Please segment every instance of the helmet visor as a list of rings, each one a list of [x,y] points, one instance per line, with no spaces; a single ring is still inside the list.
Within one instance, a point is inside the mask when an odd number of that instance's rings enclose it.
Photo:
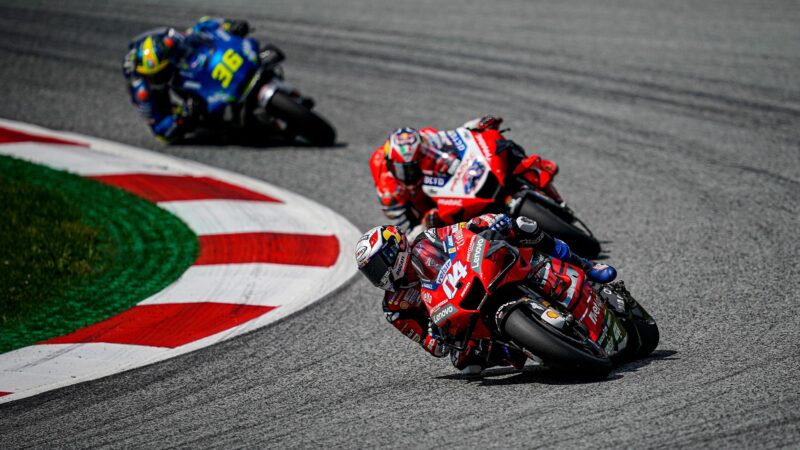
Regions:
[[[368,263],[359,269],[370,281],[374,285],[383,290],[394,291],[394,281],[392,278],[392,271],[396,260],[397,252],[387,247],[381,252],[373,256]]]
[[[402,163],[392,162],[392,172],[396,178],[406,184],[414,184],[420,180],[422,176],[422,172],[417,162],[406,162]]]

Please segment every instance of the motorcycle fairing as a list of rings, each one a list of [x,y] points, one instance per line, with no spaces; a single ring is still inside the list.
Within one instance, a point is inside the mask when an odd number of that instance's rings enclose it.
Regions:
[[[208,113],[212,114],[219,113],[229,104],[239,102],[250,87],[251,81],[260,67],[257,51],[258,45],[254,39],[248,38],[242,39],[222,31],[215,33],[204,33],[192,42],[194,51],[187,55],[174,83],[179,92],[199,97],[205,100]]]
[[[460,162],[451,174],[424,173],[422,190],[437,204],[440,217],[446,222],[455,222],[458,217],[471,217],[488,209],[497,200],[493,198],[480,198],[476,196],[487,183],[488,178],[492,175],[497,178],[502,186],[506,167],[505,158],[494,154],[496,147],[495,142],[500,133],[491,131],[497,135],[488,140],[480,133],[471,131],[465,128],[459,128],[453,131],[447,132],[446,136],[455,150]]]

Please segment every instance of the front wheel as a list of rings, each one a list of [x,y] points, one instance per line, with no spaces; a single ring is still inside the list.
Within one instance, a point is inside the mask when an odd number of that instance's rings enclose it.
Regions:
[[[573,252],[581,256],[592,259],[597,257],[601,250],[600,244],[596,239],[574,225],[567,222],[545,207],[526,197],[518,211],[518,215],[528,217],[535,220],[547,233],[565,242]]]
[[[298,136],[304,139],[313,145],[322,146],[329,146],[335,143],[336,135],[335,131],[330,124],[310,109],[296,101],[289,95],[284,92],[276,91],[270,99],[267,108],[270,114],[287,123],[287,133],[293,136]]]
[[[573,374],[586,377],[600,379],[607,377],[612,368],[612,361],[597,345],[585,337],[576,332],[571,335],[566,334],[541,320],[527,308],[521,305],[508,313],[501,324],[501,330],[515,342],[523,347],[555,368]]]

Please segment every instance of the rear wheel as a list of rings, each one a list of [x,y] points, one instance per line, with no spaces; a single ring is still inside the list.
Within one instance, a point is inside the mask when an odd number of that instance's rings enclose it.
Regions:
[[[270,114],[287,123],[287,134],[301,137],[311,144],[319,146],[327,146],[335,144],[336,133],[331,125],[310,109],[294,100],[291,96],[283,92],[278,91],[273,94],[268,104],[268,110]]]
[[[502,331],[514,341],[553,367],[560,370],[584,377],[601,379],[607,377],[612,367],[612,362],[602,349],[586,337],[577,332],[566,334],[544,322],[534,314],[523,304],[508,313],[501,324]]]
[[[518,215],[528,217],[533,219],[549,234],[567,243],[572,251],[586,258],[596,258],[599,254],[601,250],[600,243],[593,237],[576,226],[567,222],[545,207],[528,198],[526,198],[519,209]]]

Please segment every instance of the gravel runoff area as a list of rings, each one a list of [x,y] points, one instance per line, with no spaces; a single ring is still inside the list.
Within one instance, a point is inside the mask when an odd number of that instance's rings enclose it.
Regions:
[[[800,7],[795,1],[619,1],[609,2],[449,1],[297,0],[288,2],[176,0],[163,7],[139,0],[42,2],[7,0],[0,5],[0,21],[7,36],[0,45],[0,77],[4,86],[0,116],[139,145],[261,178],[327,204],[364,230],[382,221],[367,167],[368,156],[391,129],[405,125],[451,127],[489,111],[504,116],[516,142],[561,164],[557,185],[576,211],[607,242],[609,258],[633,292],[660,322],[662,341],[653,358],[618,368],[606,382],[575,384],[533,368],[521,374],[498,373],[474,383],[454,377],[448,361],[430,358],[384,322],[376,290],[359,277],[333,296],[279,324],[179,358],[98,381],[70,387],[0,407],[0,447],[163,447],[167,446],[374,447],[790,447],[800,445],[799,316],[792,282],[800,277],[800,77]],[[159,146],[128,102],[119,66],[129,38],[148,28],[166,24],[185,26],[205,14],[249,19],[261,41],[271,41],[286,51],[288,79],[317,100],[318,110],[337,126],[342,146],[326,149]]]

